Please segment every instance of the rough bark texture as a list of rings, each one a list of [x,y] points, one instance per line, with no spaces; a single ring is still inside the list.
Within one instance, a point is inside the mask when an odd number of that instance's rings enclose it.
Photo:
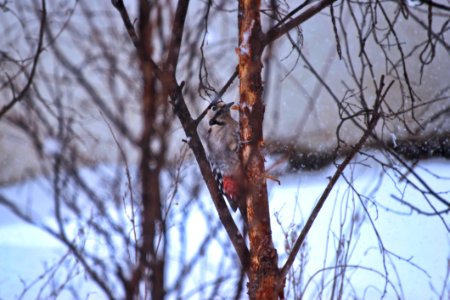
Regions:
[[[261,28],[259,11],[260,1],[256,0],[240,0],[239,5],[239,47],[237,51],[239,58],[240,95],[240,125],[242,145],[241,152],[242,167],[244,171],[247,188],[245,192],[246,196],[250,249],[250,262],[248,292],[251,299],[277,299],[282,289],[279,278],[278,259],[276,250],[273,245],[270,223],[270,217],[264,167],[264,158],[261,152],[261,148],[263,144],[263,132],[262,128],[264,113],[264,105],[262,101],[262,84],[261,73],[262,69],[261,56],[264,46]]]

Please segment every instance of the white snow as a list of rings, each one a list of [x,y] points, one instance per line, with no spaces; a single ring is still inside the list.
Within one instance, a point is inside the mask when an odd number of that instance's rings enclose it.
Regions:
[[[206,43],[209,44],[214,44],[214,43],[219,41],[220,40],[220,36],[217,32],[216,30],[209,28],[208,29],[206,33]]]
[[[61,142],[57,139],[53,137],[46,137],[48,138],[44,139],[43,148],[44,154],[48,156],[53,156],[57,155],[61,152],[62,146]]]
[[[397,139],[396,135],[393,133],[389,134],[391,135],[392,142],[395,149],[397,146],[397,142],[396,144]]]
[[[421,267],[423,271],[394,256],[387,256],[387,269],[391,280],[396,284],[399,277],[402,285],[401,297],[405,299],[432,299],[436,297],[431,286],[440,292],[445,277],[450,246],[448,235],[443,222],[449,223],[448,219],[418,215],[396,201],[391,196],[404,194],[404,198],[425,209],[427,205],[418,193],[403,182],[392,181],[394,174],[390,172],[385,173],[379,166],[367,164],[352,166],[345,174],[347,179],[352,181],[356,190],[369,198],[362,200],[366,208],[365,212],[354,190],[350,189],[344,179],[340,179],[330,195],[309,233],[306,246],[309,251],[304,271],[306,279],[313,277],[305,292],[305,299],[315,298],[315,288],[322,278],[321,268],[333,266],[340,233],[347,238],[352,234],[348,264],[366,268],[348,269],[347,277],[358,297],[368,299],[380,299],[385,282],[380,274],[385,274],[380,247],[376,233],[380,236],[385,248]],[[173,215],[168,225],[170,245],[168,250],[167,285],[173,287],[182,269],[178,263],[181,252],[187,261],[195,256],[202,242],[215,227],[221,229],[205,250],[206,256],[194,265],[186,281],[187,289],[180,295],[200,300],[205,294],[194,292],[196,287],[211,281],[218,272],[230,278],[229,289],[233,289],[237,274],[233,267],[236,258],[227,236],[218,220],[217,214],[207,192],[203,190],[199,199],[190,199],[185,189],[186,185],[194,184],[199,177],[193,176],[192,168],[181,173],[184,183],[175,195],[171,211]],[[66,251],[62,244],[46,233],[22,222],[4,207],[0,205],[0,299],[12,299],[18,296],[23,287],[22,281],[29,283],[55,262]],[[268,181],[273,235],[281,267],[287,256],[285,235],[294,241],[315,204],[336,168],[331,166],[321,171],[301,173],[280,178],[281,185]],[[0,189],[0,194],[21,203],[35,203],[30,208],[34,216],[39,217],[47,224],[51,224],[52,198],[48,188],[39,179]],[[432,188],[448,199],[450,164],[444,160],[437,159],[420,162],[414,170],[423,177]],[[87,276],[80,273],[80,291],[86,295],[93,293],[90,299],[104,299],[103,295]],[[87,247],[108,258],[108,251],[102,251],[102,245],[92,233],[87,233]],[[104,181],[95,180],[95,171],[81,172],[82,176],[90,178],[94,187]],[[353,218],[366,218],[365,222],[349,231],[349,221]],[[112,219],[121,219],[114,205],[110,205],[108,211]],[[393,289],[388,286],[385,299],[394,299],[396,295]],[[33,288],[24,299],[35,299],[39,288]],[[110,168],[112,175],[115,167],[105,167],[99,174],[104,177]],[[77,223],[69,224],[69,232],[76,233]],[[165,187],[172,184],[167,175],[163,180]],[[431,175],[431,171],[444,177],[440,178]],[[331,278],[329,274],[323,279],[327,282]],[[369,223],[367,211],[373,221]],[[185,206],[189,201],[195,201],[189,206]],[[181,242],[185,233],[185,245]],[[240,215],[233,214],[237,221]],[[203,291],[211,291],[212,286]],[[287,299],[293,299],[290,293]],[[366,289],[370,284],[373,288]],[[66,295],[63,299],[71,298]]]
[[[245,103],[241,104],[241,108],[243,109],[247,108],[251,113],[253,109],[253,106],[252,105],[248,105],[247,102],[243,102]]]
[[[407,2],[408,6],[412,7],[416,7],[422,4],[422,0],[408,0]]]
[[[241,54],[249,55],[249,39],[250,39],[254,24],[254,20],[252,20],[249,27],[242,35],[242,41],[239,48]]]

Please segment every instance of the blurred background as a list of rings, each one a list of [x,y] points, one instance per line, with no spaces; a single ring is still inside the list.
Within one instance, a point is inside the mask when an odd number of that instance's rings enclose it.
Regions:
[[[342,159],[353,149],[367,129],[374,106],[383,90],[380,118],[375,131],[339,181],[287,280],[288,299],[310,298],[411,299],[420,292],[420,299],[446,299],[450,294],[449,240],[450,182],[450,114],[449,3],[445,1],[337,1],[266,47],[262,58],[265,102],[264,131],[268,171],[281,179],[281,185],[268,184],[274,235],[281,265],[315,203]],[[0,298],[90,298],[125,295],[124,277],[130,276],[137,261],[140,238],[140,173],[138,165],[143,155],[139,143],[143,127],[142,76],[138,54],[125,24],[121,1],[20,1],[1,3],[0,20],[3,36],[0,42],[0,208]],[[245,284],[238,261],[213,208],[179,122],[167,99],[159,99],[151,148],[160,160],[161,229],[154,238],[162,243],[157,250],[165,261],[166,295],[174,299],[246,299]],[[178,82],[185,81],[184,96],[193,118],[200,114],[232,75],[238,62],[237,3],[226,1],[193,1],[189,6],[176,76]],[[155,3],[152,44],[154,61],[162,68],[168,49],[177,1]],[[263,32],[271,29],[298,7],[301,14],[316,1],[266,1],[261,6]],[[222,97],[226,102],[239,101],[239,81],[237,77]],[[137,28],[138,2],[124,1],[132,25]],[[19,261],[34,264],[33,273]]]

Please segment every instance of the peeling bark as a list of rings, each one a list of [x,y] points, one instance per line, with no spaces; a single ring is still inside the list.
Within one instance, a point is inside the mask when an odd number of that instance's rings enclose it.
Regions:
[[[240,155],[246,183],[245,196],[247,207],[248,226],[250,245],[250,262],[248,292],[251,299],[277,299],[282,293],[282,285],[280,284],[277,252],[273,245],[266,182],[265,177],[264,158],[261,151],[263,143],[263,132],[262,127],[265,107],[262,101],[262,93],[263,89],[261,73],[262,69],[261,56],[264,46],[264,36],[261,29],[259,10],[260,0],[241,0],[239,4],[238,20],[239,24],[239,46],[236,51],[239,56],[240,102],[240,126],[242,145]]]

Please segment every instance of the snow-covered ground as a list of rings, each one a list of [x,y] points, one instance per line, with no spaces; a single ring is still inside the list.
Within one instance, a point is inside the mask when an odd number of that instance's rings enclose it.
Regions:
[[[371,299],[381,299],[386,282],[383,277],[387,272],[394,288],[387,284],[385,299],[397,299],[397,295],[404,299],[437,299],[443,288],[445,276],[449,267],[450,237],[446,227],[450,227],[450,220],[448,213],[441,218],[419,215],[393,199],[400,196],[422,208],[429,210],[427,203],[417,191],[405,187],[405,181],[390,180],[395,177],[391,171],[383,172],[380,167],[368,164],[355,166],[345,172],[347,180],[352,180],[354,189],[350,189],[345,180],[341,178],[331,194],[308,235],[305,254],[304,280],[313,279],[305,288],[305,298],[315,299],[318,284],[328,284],[336,272],[323,273],[322,269],[343,263],[347,265],[346,276],[353,292],[358,298]],[[35,281],[44,270],[49,270],[67,251],[61,243],[45,232],[21,221],[5,207],[0,206],[0,299],[15,299],[20,295],[24,287]],[[278,250],[280,266],[284,263],[291,239],[297,236],[318,198],[334,172],[336,167],[331,166],[321,171],[302,173],[281,177],[281,185],[269,183],[270,204],[275,245]],[[180,226],[182,211],[187,201],[182,190],[173,198],[176,204],[171,208],[174,214],[169,227],[168,271],[167,280],[168,287],[175,285],[180,271],[179,256],[182,252],[186,261],[195,254],[204,238],[217,224],[217,218],[212,221],[205,216],[205,210],[215,216],[212,205],[205,191],[201,192],[199,205],[190,211],[188,220]],[[195,265],[187,278],[186,289],[181,295],[190,299],[202,299],[202,294],[196,293],[195,288],[220,272],[225,276],[237,276],[230,270],[235,259],[232,249],[224,249],[224,245],[230,245],[222,229],[212,241],[206,252],[206,258]],[[23,204],[28,204],[31,212],[49,226],[54,226],[51,219],[52,205],[51,194],[43,179],[38,179],[0,189],[0,195]],[[443,199],[450,200],[450,162],[436,159],[419,163],[415,170]],[[68,276],[79,282],[81,298],[102,299],[103,295],[94,284],[85,284],[91,279],[76,268],[72,272],[57,273],[53,276]],[[36,299],[40,291],[40,284],[36,284],[25,295],[24,299]],[[73,299],[73,295],[68,291],[59,295],[57,299]],[[337,253],[342,245],[349,254],[345,259]],[[181,239],[180,228],[188,234],[184,245]],[[95,176],[95,172],[85,172],[85,176]],[[356,220],[355,227],[350,227],[350,220]],[[363,194],[366,198],[358,198],[356,192]],[[223,256],[234,258],[223,261]],[[292,291],[287,297],[293,299]],[[95,236],[90,241],[95,245]]]

